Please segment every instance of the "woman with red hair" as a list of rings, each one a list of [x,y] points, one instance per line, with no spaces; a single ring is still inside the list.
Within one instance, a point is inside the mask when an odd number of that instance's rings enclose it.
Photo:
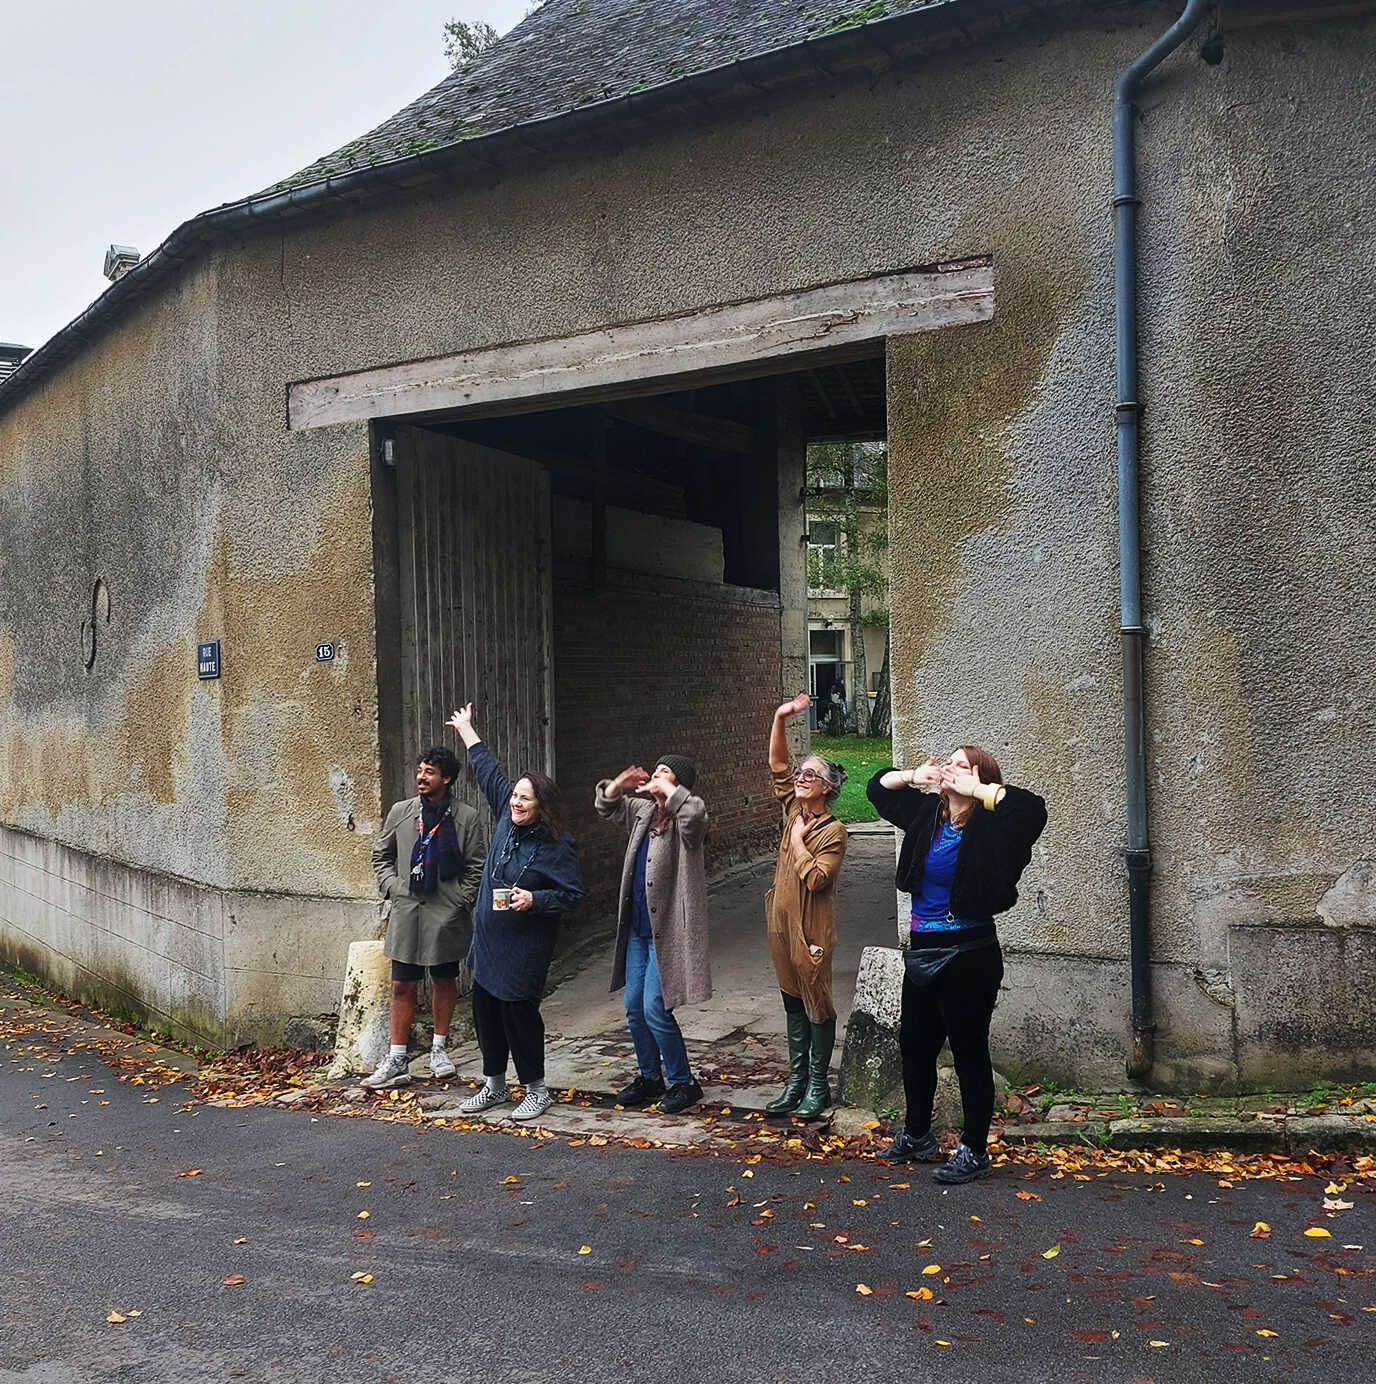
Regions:
[[[882,1156],[893,1161],[938,1160],[942,1155],[931,1129],[938,1053],[949,1039],[962,1098],[963,1130],[955,1151],[933,1175],[939,1183],[964,1183],[986,1175],[993,1169],[986,1148],[995,1097],[988,1035],[1004,967],[993,916],[1015,904],[1018,881],[1046,821],[1046,804],[1036,793],[1005,784],[993,754],[975,745],[956,748],[943,766],[932,757],[919,769],[882,769],[868,782],[867,795],[882,817],[904,831],[895,882],[912,900],[911,928],[901,995],[900,1038],[906,1106],[905,1126]]]

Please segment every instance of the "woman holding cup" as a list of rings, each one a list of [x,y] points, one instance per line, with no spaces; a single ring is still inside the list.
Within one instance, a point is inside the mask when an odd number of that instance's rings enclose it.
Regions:
[[[467,959],[473,975],[473,1018],[483,1060],[484,1086],[459,1107],[466,1114],[478,1114],[509,1100],[506,1075],[509,1058],[526,1093],[512,1117],[521,1120],[537,1119],[551,1104],[544,1071],[544,1027],[539,1007],[562,916],[577,907],[585,894],[575,844],[563,828],[557,786],[544,774],[527,770],[512,784],[474,727],[472,703],[455,711],[449,722],[467,747],[469,764],[496,820],[473,915],[473,939]]]

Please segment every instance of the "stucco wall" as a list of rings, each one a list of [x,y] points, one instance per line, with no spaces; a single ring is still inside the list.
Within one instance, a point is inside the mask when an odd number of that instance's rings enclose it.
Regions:
[[[1009,1060],[1119,1072],[1126,1036],[1115,532],[1113,508],[1107,114],[1113,75],[1176,15],[1175,5],[1145,5],[1102,27],[1057,20],[971,43],[871,81],[838,80],[602,153],[265,231],[221,249],[0,421],[0,688],[13,710],[0,748],[0,819],[84,850],[220,887],[364,899],[377,807],[367,444],[361,427],[286,433],[283,389],[291,380],[574,331],[962,256],[993,255],[997,288],[993,323],[893,343],[889,356],[895,735],[904,759],[972,736],[994,747],[1011,776],[1044,788],[1053,813],[1005,935],[1017,950],[1000,1032]],[[1146,513],[1152,814],[1165,1075],[1225,1081],[1239,1072],[1229,939],[1234,928],[1299,919],[1373,838],[1370,800],[1335,793],[1330,765],[1356,783],[1373,771],[1372,632],[1360,613],[1372,560],[1371,236],[1369,19],[1231,33],[1216,66],[1183,49],[1142,103]],[[96,575],[111,583],[108,660],[83,673],[78,633]],[[195,640],[222,638],[226,673],[219,685],[194,682]],[[1045,995],[1083,993],[1071,1029],[1046,1023]],[[337,639],[346,657],[316,667],[315,641]]]

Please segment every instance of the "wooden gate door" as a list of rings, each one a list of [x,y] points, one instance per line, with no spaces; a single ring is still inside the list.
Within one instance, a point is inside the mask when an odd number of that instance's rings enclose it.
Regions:
[[[409,757],[431,743],[456,744],[456,734],[444,725],[455,708],[472,700],[477,726],[512,778],[524,768],[553,774],[550,500],[547,473],[533,462],[417,427],[403,426],[396,429],[400,696],[400,753]],[[460,797],[479,806],[476,786],[461,777]]]

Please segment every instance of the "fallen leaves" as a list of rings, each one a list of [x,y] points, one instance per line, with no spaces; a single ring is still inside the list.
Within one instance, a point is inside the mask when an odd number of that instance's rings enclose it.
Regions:
[[[592,1247],[588,1245],[584,1245],[579,1248],[578,1253],[581,1256],[590,1254],[592,1251]]]
[[[906,1292],[905,1296],[911,1299],[921,1301],[931,1301],[934,1297],[933,1291],[929,1288],[924,1286],[917,1289]]]
[[[177,1174],[178,1177],[186,1177],[190,1178],[200,1176],[203,1170],[199,1168],[191,1168],[186,1170],[182,1171]]]
[[[1303,1232],[1305,1236],[1313,1238],[1331,1238],[1331,1232],[1327,1229],[1323,1227],[1309,1227]]]
[[[857,1294],[865,1296],[872,1295],[873,1289],[868,1285],[864,1283],[857,1283],[855,1290]]]
[[[357,1271],[351,1275],[351,1280],[356,1283],[363,1284],[369,1284],[373,1282],[373,1274],[362,1271]]]
[[[942,1270],[940,1265],[934,1263],[923,1266],[922,1274],[928,1276],[940,1274]]]
[[[1258,1220],[1255,1224],[1251,1232],[1249,1237],[1261,1239],[1269,1238],[1271,1234],[1271,1227],[1267,1222]]]
[[[1058,1243],[1042,1253],[1041,1257],[1048,1260],[1055,1258],[1061,1253],[1061,1247]]]
[[[221,1281],[224,1286],[241,1286],[247,1283],[246,1276],[241,1273],[235,1273],[227,1276]]]

